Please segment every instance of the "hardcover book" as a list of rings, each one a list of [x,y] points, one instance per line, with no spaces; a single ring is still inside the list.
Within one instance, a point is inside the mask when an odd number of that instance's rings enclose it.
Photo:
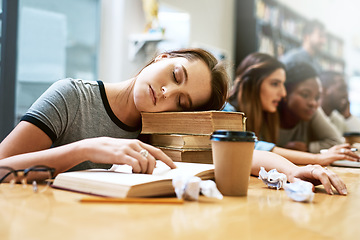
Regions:
[[[210,135],[204,135],[184,134],[152,134],[150,137],[150,143],[155,146],[161,147],[180,148],[211,148],[211,146]]]
[[[212,134],[216,130],[222,130],[245,131],[245,118],[243,113],[239,112],[210,111],[209,111],[198,111],[194,112],[164,112],[154,113],[142,112],[142,134],[149,134],[160,133],[171,134]]]
[[[200,149],[198,148],[190,149],[172,148],[166,147],[159,147],[161,150],[175,162],[181,162],[200,163],[211,164],[213,163],[212,158],[212,149],[210,148]]]

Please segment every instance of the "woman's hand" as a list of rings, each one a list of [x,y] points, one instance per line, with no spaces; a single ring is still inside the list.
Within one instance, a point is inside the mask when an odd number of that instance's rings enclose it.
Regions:
[[[308,152],[308,148],[305,142],[295,141],[291,142],[288,142],[284,147],[288,149],[296,150],[306,152]]]
[[[79,142],[84,149],[83,153],[86,157],[86,159],[96,163],[119,164],[126,164],[132,166],[134,173],[152,173],[156,164],[156,159],[161,160],[171,168],[176,168],[176,166],[168,156],[159,149],[135,139],[120,139],[105,137],[101,137],[99,138],[86,139]]]
[[[293,177],[289,177],[289,181],[291,182],[295,181],[296,178],[310,182],[316,186],[322,184],[328,194],[334,194],[333,189],[332,191],[332,186],[337,190],[339,194],[344,195],[348,194],[347,193],[347,189],[345,183],[341,180],[339,176],[334,173],[326,168],[324,168],[319,165],[306,165],[308,166],[298,167],[295,171],[292,176]]]
[[[340,160],[360,161],[360,156],[351,150],[351,145],[347,143],[342,144],[336,145],[327,150],[327,151],[320,154],[317,154],[318,161],[316,161],[322,164],[320,165],[328,165],[335,161]]]

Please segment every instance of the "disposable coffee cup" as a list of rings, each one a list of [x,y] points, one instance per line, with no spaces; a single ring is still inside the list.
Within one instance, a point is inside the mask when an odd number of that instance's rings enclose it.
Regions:
[[[215,172],[215,181],[218,188],[221,193],[226,196],[247,196],[248,186],[251,170],[254,147],[255,142],[257,138],[253,132],[245,131],[237,131],[217,130],[211,136],[213,162],[215,167],[214,174]]]
[[[344,136],[346,143],[352,144],[351,145],[355,143],[360,143],[360,132],[347,132],[342,135]]]

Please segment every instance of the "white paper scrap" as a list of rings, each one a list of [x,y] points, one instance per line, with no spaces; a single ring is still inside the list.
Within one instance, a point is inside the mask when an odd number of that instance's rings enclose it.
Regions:
[[[260,179],[270,188],[274,188],[279,189],[283,188],[284,184],[287,182],[287,178],[285,174],[281,173],[280,173],[275,169],[273,169],[268,172],[263,168],[265,167],[261,167],[259,174],[259,179]]]
[[[279,173],[276,169],[272,169],[268,173],[262,166],[259,172],[259,178],[270,188],[274,188],[279,189],[284,188],[285,191],[288,197],[295,201],[302,202],[312,202],[314,197],[313,186],[310,182],[299,180],[295,182],[291,183],[287,183],[287,178],[285,174]]]
[[[298,181],[284,185],[284,189],[287,194],[292,200],[300,202],[312,202],[314,197],[314,192],[312,191],[313,187],[313,185],[309,182],[298,180]]]

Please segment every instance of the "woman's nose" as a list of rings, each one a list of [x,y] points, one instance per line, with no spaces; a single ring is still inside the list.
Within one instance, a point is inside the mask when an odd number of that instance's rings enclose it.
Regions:
[[[171,86],[163,86],[162,88],[161,86],[161,91],[163,96],[165,99],[171,97],[175,92],[175,88]]]
[[[315,98],[312,98],[309,103],[310,105],[317,108],[319,105],[319,99]]]
[[[161,86],[161,91],[164,98],[166,98],[166,95],[165,94],[167,89],[163,86],[162,88]]]
[[[287,94],[285,86],[282,86],[281,91],[281,95],[282,97],[286,97]]]

